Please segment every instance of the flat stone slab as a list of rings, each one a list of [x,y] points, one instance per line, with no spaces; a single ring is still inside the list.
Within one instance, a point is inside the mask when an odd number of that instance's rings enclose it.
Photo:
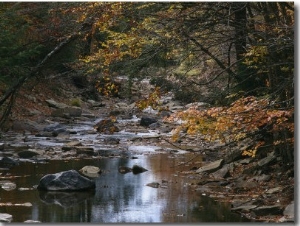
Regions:
[[[203,166],[196,170],[196,173],[201,173],[205,172],[210,173],[217,171],[219,168],[220,170],[220,168],[224,162],[224,160],[222,159],[215,161],[204,166]]]
[[[229,164],[224,165],[221,169],[220,169],[213,173],[212,174],[213,177],[216,178],[224,178],[228,176],[229,176],[229,171],[230,167]]]

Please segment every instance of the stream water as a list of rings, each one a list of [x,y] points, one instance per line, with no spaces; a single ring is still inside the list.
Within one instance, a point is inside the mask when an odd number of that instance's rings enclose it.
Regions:
[[[98,135],[92,134],[87,135],[85,131],[89,130],[92,124],[73,125],[70,129],[76,131],[71,140],[78,139],[98,149],[103,158],[80,158],[61,160],[53,160],[43,163],[36,163],[29,161],[21,161],[19,165],[7,170],[0,171],[0,183],[10,182],[16,186],[12,189],[0,188],[0,213],[7,213],[12,215],[11,222],[23,222],[27,220],[33,220],[45,223],[70,222],[117,223],[185,223],[208,222],[240,222],[249,220],[231,212],[229,204],[217,202],[201,193],[193,190],[187,185],[193,182],[191,178],[182,175],[178,172],[185,169],[181,167],[175,167],[178,163],[186,161],[191,158],[191,153],[181,152],[158,151],[158,146],[130,146],[126,151],[116,148],[108,148],[95,141]],[[35,189],[41,177],[47,174],[73,169],[78,170],[87,165],[98,166],[104,172],[95,179],[97,189],[93,192],[43,192]],[[149,170],[143,173],[137,174],[130,173],[122,174],[118,172],[119,165],[131,167],[136,164]],[[63,141],[33,137],[28,142],[45,146],[62,145]],[[128,136],[134,136],[134,134],[122,132],[115,135],[123,139],[123,147]],[[157,188],[148,186],[146,184],[156,182],[161,185]]]

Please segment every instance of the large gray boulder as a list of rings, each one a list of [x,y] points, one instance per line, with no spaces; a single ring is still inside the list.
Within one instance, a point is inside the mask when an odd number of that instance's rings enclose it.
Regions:
[[[37,188],[40,190],[57,191],[79,191],[84,190],[95,189],[95,182],[79,174],[77,171],[73,170],[68,170],[70,171],[65,171],[54,174],[49,174],[42,177]]]

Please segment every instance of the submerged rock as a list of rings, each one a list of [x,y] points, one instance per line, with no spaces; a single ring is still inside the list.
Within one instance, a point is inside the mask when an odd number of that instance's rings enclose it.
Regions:
[[[42,177],[37,188],[37,189],[41,190],[56,191],[77,191],[84,190],[95,189],[95,182],[79,174],[77,171],[73,170],[68,170],[70,171],[65,171],[54,174],[49,174]]]

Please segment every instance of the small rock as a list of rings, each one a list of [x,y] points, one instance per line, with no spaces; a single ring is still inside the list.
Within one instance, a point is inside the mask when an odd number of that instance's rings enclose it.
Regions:
[[[38,151],[30,150],[23,150],[25,151],[21,151],[16,154],[21,158],[26,158],[24,159],[31,158],[40,154],[41,153],[36,152]]]
[[[146,171],[148,171],[148,170],[140,166],[136,165],[135,164],[132,168],[132,170],[133,174],[137,174],[142,173]]]
[[[282,191],[284,189],[281,187],[275,187],[277,188],[273,188],[266,191],[267,194],[272,194],[277,193]]]
[[[28,220],[24,221],[24,223],[42,223],[40,221],[34,220]]]
[[[107,144],[114,145],[119,144],[120,140],[121,139],[110,137],[104,139],[104,143]]]
[[[0,184],[1,188],[7,191],[10,191],[16,189],[16,187],[17,187],[15,183],[8,181],[1,181]]]
[[[133,171],[132,170],[132,169],[128,167],[124,166],[120,166],[118,170],[120,172],[118,173],[125,174]]]
[[[83,168],[79,170],[80,172],[86,176],[91,177],[98,177],[101,172],[100,168],[99,167],[91,166],[84,166]]]
[[[141,126],[147,127],[151,125],[152,124],[157,122],[157,119],[152,118],[148,117],[142,117],[140,123]]]
[[[160,186],[161,185],[157,182],[154,182],[146,184],[146,186],[147,186],[154,188],[159,188]]]
[[[91,166],[86,166],[81,169],[79,171],[87,173],[99,173],[101,171],[99,167]]]

